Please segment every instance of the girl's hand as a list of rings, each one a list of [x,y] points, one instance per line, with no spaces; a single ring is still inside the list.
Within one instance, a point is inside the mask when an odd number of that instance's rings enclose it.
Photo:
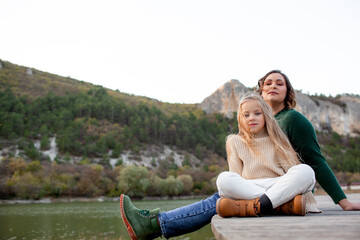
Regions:
[[[347,211],[351,211],[360,210],[360,203],[353,203],[351,202],[347,199],[343,199],[338,202],[338,203],[342,208],[343,210]]]

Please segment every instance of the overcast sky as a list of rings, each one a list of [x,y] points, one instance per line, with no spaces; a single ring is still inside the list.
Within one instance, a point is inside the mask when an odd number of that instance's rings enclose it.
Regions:
[[[279,69],[288,75],[295,89],[311,94],[320,93],[333,96],[344,93],[360,94],[360,1],[354,0],[252,0],[175,0],[116,0],[112,1],[70,0],[0,0],[0,59],[16,64],[35,68],[39,70],[73,78],[127,93],[145,96],[172,103],[199,103],[230,79],[237,79],[247,87],[255,86],[259,78],[272,69]]]

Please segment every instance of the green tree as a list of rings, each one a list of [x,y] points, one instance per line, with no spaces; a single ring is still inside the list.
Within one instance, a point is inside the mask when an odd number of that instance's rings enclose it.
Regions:
[[[133,166],[128,166],[121,170],[120,175],[118,186],[121,191],[125,193],[131,197],[144,197],[146,192],[146,190],[149,185],[148,170],[144,167],[131,165]]]
[[[40,144],[40,149],[44,151],[45,150],[51,149],[50,148],[50,140],[48,136],[46,135],[45,135],[41,137]]]
[[[177,178],[177,180],[180,180],[183,184],[183,189],[182,193],[185,195],[190,195],[192,192],[193,186],[194,188],[194,183],[192,177],[190,175],[184,174],[186,175],[179,175]]]
[[[39,151],[37,149],[32,142],[28,142],[28,143],[24,150],[25,155],[29,157],[30,159],[35,160],[40,160],[41,155]]]
[[[14,193],[15,191],[16,196],[23,199],[39,199],[45,194],[45,190],[42,185],[41,179],[37,177],[35,177],[32,173],[28,172],[21,175],[15,175],[10,179],[8,179],[7,185],[11,188]]]
[[[36,160],[38,161],[33,161],[28,164],[26,170],[27,171],[33,173],[43,170],[43,168],[41,164],[40,165],[40,161]]]
[[[173,176],[172,175],[168,177],[167,177],[165,181],[167,192],[168,195],[171,196],[177,196],[181,194],[183,190],[183,182],[181,180],[177,179]]]

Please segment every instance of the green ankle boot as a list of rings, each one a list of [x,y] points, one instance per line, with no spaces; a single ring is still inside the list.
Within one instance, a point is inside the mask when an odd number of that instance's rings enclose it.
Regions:
[[[141,210],[135,207],[131,202],[130,198],[126,195],[122,194],[120,197],[120,207],[122,219],[130,236],[132,240],[149,239],[153,239],[162,235],[160,227],[157,219],[160,209],[158,208],[150,211],[148,210]]]

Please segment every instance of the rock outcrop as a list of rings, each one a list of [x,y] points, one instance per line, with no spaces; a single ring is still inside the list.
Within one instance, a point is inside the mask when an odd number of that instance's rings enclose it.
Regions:
[[[339,98],[325,98],[311,97],[296,91],[297,106],[296,109],[307,117],[311,122],[316,130],[321,131],[335,131],[341,135],[360,136],[360,98],[357,96],[347,95],[343,95]],[[249,91],[251,91],[238,81],[233,79],[223,85],[201,103],[200,106],[205,112],[210,113],[218,112],[232,118],[233,112],[237,112],[238,102],[242,95]]]
[[[244,85],[239,82],[239,80],[232,79],[216,90],[213,94],[208,97],[204,99],[200,106],[205,112],[209,113],[218,112],[223,114],[228,117],[232,117],[233,113],[237,111],[239,99],[240,99],[242,95],[249,91]]]

